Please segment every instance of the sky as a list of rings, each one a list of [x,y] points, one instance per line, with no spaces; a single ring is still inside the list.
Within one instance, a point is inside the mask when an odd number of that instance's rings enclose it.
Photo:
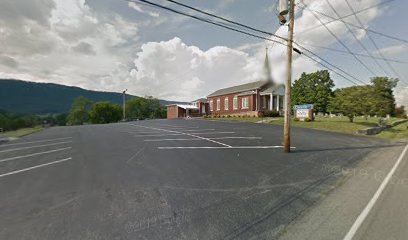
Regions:
[[[260,79],[266,48],[270,58],[273,78],[278,82],[285,82],[286,47],[272,42],[250,37],[189,18],[144,5],[120,0],[1,0],[0,5],[0,78],[9,78],[40,82],[50,82],[96,90],[120,92],[127,88],[130,94],[141,96],[153,96],[161,99],[187,101],[203,97],[218,89]],[[325,13],[327,17],[296,7],[295,29],[294,40],[345,71],[367,84],[372,76],[400,77],[400,81],[395,91],[398,103],[408,105],[408,63],[389,62],[397,74],[393,72],[385,61],[358,56],[358,60],[350,54],[327,50],[327,48],[380,57],[379,51],[388,59],[408,62],[408,44],[372,33],[368,33],[360,28],[348,27],[340,20],[326,25],[336,38],[319,22],[328,22],[333,17],[349,15],[351,10],[345,1],[331,0],[303,0],[296,3],[301,7]],[[181,2],[254,27],[286,37],[288,26],[280,26],[276,16],[276,0],[178,0]],[[362,12],[358,16],[362,24],[369,29],[403,39],[408,39],[407,16],[408,0],[394,0]],[[302,55],[294,53],[293,69],[294,81],[303,72],[313,72],[325,68]],[[388,0],[348,0],[355,12]],[[354,84],[331,71],[336,87],[346,87]],[[191,10],[183,9],[165,0],[150,0],[192,14]],[[355,25],[361,25],[353,15],[343,19]],[[334,7],[335,13],[328,2]],[[348,49],[344,48],[339,39]]]

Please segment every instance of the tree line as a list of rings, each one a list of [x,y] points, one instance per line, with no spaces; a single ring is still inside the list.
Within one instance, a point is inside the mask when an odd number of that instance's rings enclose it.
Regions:
[[[292,105],[309,104],[314,104],[314,112],[341,114],[348,117],[352,123],[355,116],[363,116],[376,115],[380,117],[385,117],[386,115],[397,116],[403,116],[405,113],[404,106],[396,107],[395,97],[392,90],[397,86],[398,79],[383,77],[377,77],[371,78],[370,83],[366,85],[338,88],[333,90],[335,86],[334,81],[330,78],[330,74],[327,70],[323,70],[307,74],[303,72],[300,78],[294,81],[292,91]]]
[[[44,115],[26,114],[19,114],[11,113],[4,111],[0,111],[0,128],[4,131],[10,131],[19,129],[24,128],[29,128],[45,124],[53,126],[54,125],[62,126],[66,125],[66,114],[48,114]]]
[[[67,118],[67,124],[70,125],[97,124],[101,124],[117,122],[123,119],[123,110],[122,106],[106,101],[98,102],[94,102],[82,96],[80,96],[74,100]],[[165,107],[161,106],[158,99],[151,97],[147,97],[143,98],[140,97],[136,98],[132,98],[126,102],[126,119],[137,120],[160,118],[166,118],[166,111]]]

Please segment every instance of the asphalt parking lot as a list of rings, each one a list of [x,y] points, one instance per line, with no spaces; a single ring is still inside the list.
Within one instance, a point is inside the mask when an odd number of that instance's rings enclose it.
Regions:
[[[336,167],[352,167],[373,151],[393,145],[387,141],[305,129],[294,129],[292,136],[292,154],[282,153],[283,132],[280,126],[250,123],[215,121],[189,119],[185,120],[152,120],[103,125],[52,128],[11,143],[0,145],[0,239],[272,239],[279,235],[287,224],[334,187],[341,175],[327,170]]]

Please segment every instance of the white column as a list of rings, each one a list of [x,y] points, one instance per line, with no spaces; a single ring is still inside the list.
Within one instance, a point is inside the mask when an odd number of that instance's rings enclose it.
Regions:
[[[279,100],[280,96],[279,95],[275,96],[277,97],[277,101],[275,102],[277,102],[276,111],[279,111],[279,103],[280,105]]]
[[[273,110],[273,95],[271,92],[270,97],[270,105],[269,110]]]

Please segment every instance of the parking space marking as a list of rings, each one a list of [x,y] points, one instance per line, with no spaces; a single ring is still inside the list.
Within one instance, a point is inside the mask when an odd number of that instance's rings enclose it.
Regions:
[[[188,132],[201,131],[213,131],[216,129],[196,129],[194,130],[184,130],[184,132]]]
[[[231,147],[230,145],[226,144],[213,140],[203,137],[195,135],[188,133],[183,133],[178,131],[162,129],[158,128],[142,126],[140,125],[130,124],[130,125],[138,127],[147,128],[147,129],[160,130],[168,132],[174,132],[172,133],[182,134],[193,137],[198,138],[211,142],[227,147]],[[231,133],[235,133],[233,132],[228,132]],[[195,133],[193,134],[197,134],[199,133]]]
[[[208,138],[210,139],[214,139],[212,140],[216,139],[214,140],[221,139],[262,139],[262,137],[217,137],[213,138]]]
[[[66,137],[62,138],[49,139],[34,141],[24,142],[18,143],[8,144],[0,145],[0,147],[5,147],[9,146],[20,145],[34,143],[47,142],[59,140],[71,139],[73,137]]]
[[[34,156],[46,154],[55,152],[62,151],[73,148],[71,147],[67,147],[65,148],[61,148],[53,150],[42,152],[35,153],[26,155],[13,157],[2,159],[0,159],[0,163],[3,162],[9,161],[17,159],[25,158]]]
[[[148,142],[165,141],[181,141],[198,140],[204,140],[202,139],[196,138],[180,139],[175,138],[171,139],[149,139],[143,140]],[[262,137],[218,137],[214,138],[207,138],[212,140],[225,139],[262,139]]]
[[[0,153],[15,151],[28,149],[35,148],[50,146],[58,145],[63,144],[69,143],[73,141],[63,141],[65,142],[61,142],[49,144],[39,145],[26,147],[14,148],[5,150],[1,150]]]
[[[194,136],[191,134],[198,135],[196,134],[201,135],[220,134],[233,134],[236,132],[221,132],[203,133],[183,133],[179,132],[181,133],[170,133],[160,134],[142,135],[136,135],[133,137],[153,137],[158,136],[156,137],[167,136],[172,136],[183,135],[187,135],[195,137],[199,137],[198,136]],[[211,138],[204,138],[207,139],[213,139]]]
[[[282,148],[285,146],[239,146],[221,147],[214,147],[206,146],[194,147],[190,147],[186,146],[188,147],[158,147],[158,149],[271,149]],[[297,147],[292,147],[290,148],[294,149]]]
[[[67,161],[72,159],[71,157],[69,158],[67,158],[55,161],[42,164],[31,167],[18,170],[6,173],[0,175],[0,178],[3,177],[19,173],[24,172],[38,168],[44,167],[50,165],[59,163]]]
[[[201,133],[197,133],[193,132],[195,133],[184,133],[186,134],[203,135],[219,134],[235,134],[235,132],[209,132]]]
[[[170,136],[185,135],[182,133],[179,133],[175,134],[161,134],[145,135],[136,135],[133,137],[152,137],[159,136],[157,137],[166,136]]]
[[[204,139],[194,138],[191,138],[187,139],[149,139],[143,140],[147,142],[162,141],[193,141],[197,140],[201,141]]]

